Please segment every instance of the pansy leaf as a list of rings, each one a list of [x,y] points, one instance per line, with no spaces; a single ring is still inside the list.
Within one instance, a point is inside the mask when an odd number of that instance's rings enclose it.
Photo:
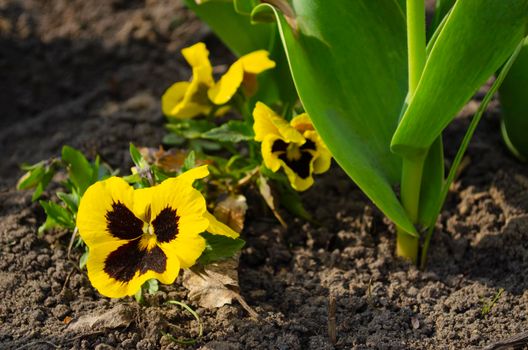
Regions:
[[[82,269],[86,266],[88,260],[89,252],[88,248],[86,246],[86,249],[84,253],[81,256],[79,260],[79,268]]]
[[[184,172],[193,168],[196,166],[196,161],[195,152],[193,151],[191,151],[186,157],[183,163],[182,170],[182,172]]]
[[[444,24],[440,27],[437,39],[430,52],[421,78],[414,95],[392,139],[391,147],[394,152],[406,157],[425,153],[442,131],[471,97],[506,60],[512,53],[524,36],[528,17],[528,0],[497,1],[493,0],[457,0]]]
[[[62,154],[61,158],[67,165],[69,177],[76,187],[78,188],[80,193],[83,194],[86,189],[92,184],[93,169],[90,163],[83,154],[79,151],[69,146],[64,146],[62,150]]]
[[[36,164],[25,173],[19,180],[17,184],[17,189],[22,190],[29,189],[37,186],[41,180],[44,175],[45,171],[45,160]]]
[[[181,136],[174,133],[170,133],[165,135],[164,136],[162,142],[164,145],[173,146],[180,146],[184,144],[186,140],[185,138]]]
[[[204,251],[198,260],[201,264],[206,265],[216,261],[222,260],[233,257],[235,254],[241,250],[245,243],[245,241],[239,238],[234,239],[221,235],[216,235],[205,232],[200,235],[205,238],[206,242],[206,247]]]
[[[372,201],[394,222],[408,232],[416,234],[415,229],[393,190],[393,186],[400,182],[401,170],[401,159],[390,151],[390,141],[398,123],[398,119],[407,91],[407,55],[405,19],[400,5],[394,0],[377,0],[335,1],[330,4],[327,0],[292,0],[290,14],[285,14],[267,3],[254,8],[253,17],[257,21],[262,15],[266,19],[271,14],[277,18],[282,40],[299,96],[315,127],[339,164]]]
[[[222,142],[226,142],[239,143],[237,142],[252,140],[254,136],[252,127],[248,126],[245,122],[235,120],[231,120],[227,122],[216,128],[214,128],[202,134],[203,138]]]
[[[146,161],[143,158],[140,152],[137,148],[133,143],[130,143],[129,150],[130,155],[132,160],[136,167],[140,168],[139,169],[143,168],[148,165]]]
[[[159,289],[159,283],[157,279],[150,279],[144,284],[149,294],[153,294],[157,292]]]
[[[166,128],[171,132],[177,135],[186,139],[196,139],[201,137],[201,135],[211,129],[215,128],[215,124],[212,123],[206,120],[186,120],[184,121],[176,121],[166,124]]]
[[[57,224],[65,228],[74,230],[75,226],[74,220],[71,212],[66,209],[58,204],[51,201],[43,201],[39,201],[39,202],[43,208],[47,216],[51,219]]]
[[[71,193],[57,192],[57,196],[65,203],[72,213],[76,213],[78,210],[79,200],[79,196],[74,193]]]

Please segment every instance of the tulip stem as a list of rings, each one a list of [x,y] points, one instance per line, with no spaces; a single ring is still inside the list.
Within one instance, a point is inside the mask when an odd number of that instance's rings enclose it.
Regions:
[[[409,99],[412,100],[419,83],[426,61],[426,42],[425,19],[425,5],[423,0],[407,0],[406,4],[407,18],[408,69],[409,73],[408,85],[409,91]],[[412,222],[416,224],[418,220],[420,204],[420,193],[425,155],[418,155],[413,157],[403,157],[402,169],[401,186],[400,192],[402,204]],[[397,231],[396,254],[401,257],[411,260],[414,264],[418,263],[419,238],[413,236],[398,226]]]

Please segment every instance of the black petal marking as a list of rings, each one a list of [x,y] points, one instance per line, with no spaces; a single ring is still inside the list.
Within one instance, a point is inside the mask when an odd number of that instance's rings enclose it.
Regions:
[[[287,158],[287,154],[285,153],[279,155],[279,159],[280,159],[301,178],[304,179],[308,178],[310,175],[310,163],[313,159],[313,155],[307,151],[301,151],[301,157],[296,160],[292,160]]]
[[[306,139],[306,141],[300,148],[300,150],[311,150],[315,151],[316,149],[316,145],[312,140],[308,139]]]
[[[143,232],[143,221],[138,218],[121,202],[114,202],[112,205],[112,210],[106,213],[107,229],[111,235],[119,239],[130,240],[135,239],[141,236]]]
[[[135,275],[138,270],[140,274],[144,274],[150,270],[154,271],[158,273],[163,273],[166,269],[167,258],[163,251],[157,245],[149,251],[140,249],[139,244],[139,240],[134,240],[121,246],[116,250],[109,254],[104,263],[104,271],[113,278],[121,282],[129,282]]]
[[[152,222],[152,225],[158,242],[165,243],[175,239],[179,231],[178,228],[179,217],[176,212],[176,210],[169,207],[167,207],[160,211],[160,212]]]
[[[276,152],[286,152],[288,145],[287,143],[280,139],[278,139],[273,143],[271,152],[273,153]]]

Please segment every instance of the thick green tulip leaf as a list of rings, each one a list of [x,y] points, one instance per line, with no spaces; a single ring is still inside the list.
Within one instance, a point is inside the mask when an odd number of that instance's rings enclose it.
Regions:
[[[435,220],[438,215],[436,208],[437,204],[440,199],[445,174],[443,146],[442,137],[440,136],[435,141],[429,150],[424,165],[424,167],[419,201],[420,205],[418,216],[418,221],[422,226],[427,227],[431,222],[435,222]]]
[[[392,186],[399,183],[401,174],[401,159],[390,152],[390,141],[396,127],[407,89],[406,33],[403,12],[395,0],[357,0],[353,1],[303,0],[292,0],[290,13],[285,14],[270,5],[260,5],[253,12],[254,20],[267,19],[271,12],[276,16],[296,87],[303,104],[318,131],[339,164],[373,202],[393,221],[408,232],[415,233],[415,229],[393,190]]]
[[[393,151],[407,157],[426,152],[442,131],[477,90],[507,59],[524,36],[528,14],[528,0],[510,0],[506,1],[488,0],[457,0],[444,24],[428,57],[423,74],[416,91],[393,137],[391,146]]]
[[[432,22],[429,27],[428,30],[431,35],[429,36],[431,36],[438,27],[442,21],[445,16],[446,16],[454,4],[456,0],[436,0],[434,15]]]
[[[515,155],[524,161],[528,160],[528,39],[525,39],[523,47],[505,79],[499,89],[500,100],[503,114],[503,121],[502,130],[505,141]]]
[[[222,41],[236,56],[240,56],[256,50],[268,48],[270,39],[274,29],[272,24],[260,24],[254,25],[250,23],[249,16],[245,16],[235,12],[234,2],[216,1],[208,1],[198,4],[193,0],[184,0],[185,5],[194,12],[202,20],[207,24]]]

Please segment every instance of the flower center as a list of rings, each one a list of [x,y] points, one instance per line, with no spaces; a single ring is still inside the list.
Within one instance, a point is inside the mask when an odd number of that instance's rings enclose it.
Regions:
[[[287,148],[286,153],[287,159],[291,161],[294,160],[299,160],[301,157],[302,156],[300,148],[297,144],[293,143],[290,143]]]
[[[143,228],[142,228],[144,235],[150,235],[154,236],[155,235],[153,226],[149,223],[148,222],[144,222],[143,224]]]

